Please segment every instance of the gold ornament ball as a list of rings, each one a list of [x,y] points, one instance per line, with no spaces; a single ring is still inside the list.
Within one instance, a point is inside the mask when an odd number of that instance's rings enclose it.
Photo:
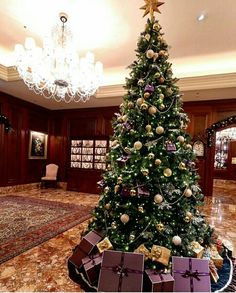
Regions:
[[[160,50],[159,53],[160,56],[164,56],[166,51],[164,50]]]
[[[139,79],[138,82],[139,87],[140,86],[144,85],[144,80],[143,79]]]
[[[185,140],[186,139],[182,136],[178,136],[177,139],[180,143],[183,143]]]
[[[159,56],[159,55],[156,51],[153,56],[154,63],[156,61]]]
[[[184,196],[189,197],[193,196],[192,195],[192,193],[191,189],[187,188],[184,192]]]
[[[134,108],[134,103],[132,102],[128,102],[128,108],[130,109]]]
[[[145,37],[146,40],[149,41],[151,37],[150,34],[146,34]]]
[[[154,153],[150,153],[149,152],[148,157],[151,161],[152,158],[153,160],[155,156]]]
[[[158,223],[156,226],[156,229],[160,232],[164,231],[164,229],[165,229],[163,224],[162,223]]]
[[[149,170],[147,169],[142,169],[142,173],[144,176],[148,176],[149,172]]]
[[[157,112],[157,108],[155,106],[151,106],[150,108],[149,106],[148,113],[151,115],[155,115]]]
[[[120,218],[121,222],[125,224],[129,222],[129,215],[126,214],[122,214]]]
[[[161,134],[163,134],[164,130],[164,128],[162,126],[158,126],[156,129],[156,133],[160,135]]]
[[[136,196],[136,190],[135,189],[131,189],[130,192],[131,197],[132,196]]]
[[[162,101],[165,97],[164,94],[160,94],[159,97]]]
[[[159,81],[162,85],[165,81],[164,77],[160,77],[159,80]]]
[[[165,109],[165,105],[164,104],[160,104],[159,108],[160,110],[164,110]]]
[[[119,176],[117,180],[117,183],[120,184],[123,182],[123,178]]]
[[[143,105],[144,99],[142,98],[138,98],[136,102],[137,105],[140,106],[141,106],[142,103]]]
[[[108,202],[105,206],[106,211],[107,210],[110,210],[111,208],[111,204],[109,203]]]
[[[114,229],[116,229],[117,228],[116,223],[117,222],[112,222],[111,224],[111,228]]]
[[[140,141],[136,141],[134,144],[134,148],[137,150],[140,150],[142,147],[142,143]]]
[[[109,191],[109,187],[107,185],[104,189],[105,192],[107,193]]]
[[[138,209],[139,212],[143,213],[144,212],[144,208],[141,206],[139,206]]]
[[[153,29],[159,31],[160,30],[160,26],[158,22],[155,22],[153,26]]]
[[[129,239],[131,241],[133,241],[135,239],[135,235],[134,234],[130,234]]]
[[[189,221],[190,223],[190,219],[187,215],[184,219],[184,221],[188,223]]]
[[[150,97],[150,93],[149,92],[145,92],[144,95],[144,99],[146,100]]]
[[[186,216],[190,218],[192,218],[192,213],[190,212],[186,212]]]
[[[149,59],[153,58],[154,52],[152,49],[150,49],[146,51],[146,57]]]
[[[174,236],[172,239],[173,244],[177,246],[180,246],[182,242],[181,238],[178,236]]]
[[[180,170],[186,170],[186,166],[185,163],[181,162],[180,162],[178,167],[179,167]]]
[[[156,194],[154,197],[154,202],[160,204],[163,200],[163,198],[161,194]]]
[[[155,165],[159,166],[161,164],[161,160],[160,159],[156,159],[155,161]]]
[[[114,190],[115,194],[116,193],[119,191],[120,187],[120,185],[115,185]]]
[[[165,177],[170,177],[172,174],[172,170],[169,168],[165,168],[167,169],[164,169],[163,173]]]
[[[142,103],[140,107],[141,110],[147,110],[148,109],[148,105],[146,103]]]
[[[161,75],[159,72],[156,72],[154,75],[155,78],[159,79]]]
[[[147,132],[150,132],[152,128],[152,126],[150,125],[146,125],[145,129],[146,129]]]
[[[191,150],[192,149],[192,145],[191,144],[187,144],[186,147],[186,148]]]

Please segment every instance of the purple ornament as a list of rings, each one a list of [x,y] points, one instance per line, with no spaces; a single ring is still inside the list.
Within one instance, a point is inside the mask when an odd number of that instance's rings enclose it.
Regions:
[[[138,196],[142,196],[147,197],[151,194],[150,193],[145,186],[139,186],[137,192]]]
[[[132,125],[128,122],[127,122],[123,123],[123,125],[124,129],[129,131],[130,130],[132,129]]]
[[[121,196],[124,197],[130,197],[130,187],[128,186],[123,186],[121,192]]]
[[[152,85],[146,85],[144,91],[149,93],[153,93],[154,91],[154,86]]]

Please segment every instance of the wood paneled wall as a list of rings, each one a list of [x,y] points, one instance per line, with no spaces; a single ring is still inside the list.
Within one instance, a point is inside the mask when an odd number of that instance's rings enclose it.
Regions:
[[[59,180],[69,182],[72,189],[87,192],[98,192],[96,183],[99,178],[100,173],[86,172],[81,170],[73,171],[69,168],[69,155],[70,157],[69,143],[71,137],[83,137],[87,138],[96,137],[109,137],[112,133],[111,121],[114,116],[114,113],[118,111],[118,107],[97,108],[66,110],[50,111],[41,107],[31,104],[2,93],[0,93],[0,105],[1,113],[9,118],[12,124],[14,131],[5,134],[3,125],[0,125],[0,186],[5,186],[35,182],[39,182],[46,164],[52,162],[59,165]],[[204,133],[205,129],[214,123],[222,119],[236,114],[236,100],[218,100],[212,101],[184,102],[184,109],[188,114],[190,121],[188,131],[192,137]],[[28,159],[29,140],[29,130],[44,132],[49,133],[48,148],[48,156],[47,160],[33,160]],[[207,154],[204,162],[200,162],[199,170],[202,176],[202,184],[205,194],[211,194],[211,188],[206,184],[213,176],[212,171],[209,167],[213,165],[212,156],[212,149],[207,149]]]

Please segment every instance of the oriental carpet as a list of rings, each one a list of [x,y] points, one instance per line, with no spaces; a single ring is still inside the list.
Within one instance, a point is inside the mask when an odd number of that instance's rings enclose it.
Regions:
[[[92,209],[91,207],[87,206],[64,203],[14,195],[9,195],[0,197],[0,264],[20,254],[25,251],[30,249],[46,241],[84,221],[91,217],[90,213]]]

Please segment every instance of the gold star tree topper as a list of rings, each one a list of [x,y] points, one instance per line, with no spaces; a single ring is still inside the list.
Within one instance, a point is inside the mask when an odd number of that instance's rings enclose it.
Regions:
[[[144,0],[146,4],[143,6],[139,8],[145,10],[143,17],[145,17],[149,12],[151,16],[151,19],[154,19],[154,12],[158,12],[161,13],[158,7],[162,5],[163,4],[165,3],[163,2],[159,2],[159,0]]]

